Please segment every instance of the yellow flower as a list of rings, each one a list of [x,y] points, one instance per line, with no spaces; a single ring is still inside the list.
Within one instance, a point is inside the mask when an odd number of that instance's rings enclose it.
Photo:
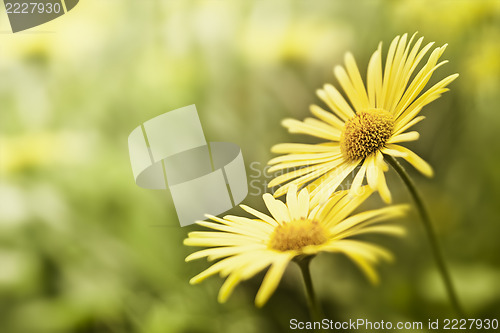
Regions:
[[[449,89],[445,87],[456,78],[458,74],[451,75],[440,81],[425,91],[424,89],[434,71],[448,61],[437,62],[445,50],[446,45],[434,49],[423,67],[414,75],[415,69],[432,46],[430,42],[419,51],[423,38],[418,39],[412,48],[413,36],[407,44],[407,33],[400,37],[396,37],[391,43],[383,70],[381,43],[368,63],[366,88],[352,54],[348,52],[345,57],[345,68],[336,65],[334,73],[350,103],[350,105],[335,87],[328,83],[316,93],[334,113],[329,112],[316,105],[310,107],[311,113],[319,119],[307,118],[303,121],[285,119],[282,123],[290,132],[309,135],[329,141],[317,144],[301,144],[287,143],[275,145],[272,149],[273,153],[288,154],[271,159],[269,172],[284,170],[283,174],[269,182],[269,188],[284,183],[275,193],[275,198],[283,195],[292,183],[300,187],[309,182],[309,188],[315,204],[327,198],[359,164],[360,168],[353,180],[351,191],[356,192],[362,184],[366,174],[368,185],[374,190],[378,190],[385,202],[391,202],[391,196],[385,180],[384,172],[389,168],[384,161],[383,154],[404,158],[423,174],[430,177],[433,173],[431,166],[408,148],[402,147],[399,143],[418,140],[419,132],[407,130],[426,117],[417,116],[423,107],[438,98]],[[300,168],[292,171],[287,169]]]
[[[380,224],[381,221],[402,216],[408,207],[402,205],[367,211],[348,217],[373,191],[367,186],[361,187],[358,195],[352,198],[347,195],[347,191],[338,192],[322,205],[312,207],[308,190],[303,188],[298,194],[296,186],[290,186],[286,198],[286,204],[269,194],[264,194],[263,199],[271,215],[267,215],[244,205],[240,206],[246,211],[256,217],[256,219],[234,216],[217,217],[209,216],[214,222],[198,221],[199,225],[213,229],[218,231],[191,232],[184,241],[184,245],[210,247],[188,255],[186,261],[207,257],[209,261],[222,259],[201,273],[191,279],[190,283],[195,284],[212,275],[219,273],[222,278],[227,277],[219,292],[218,302],[225,302],[234,288],[239,282],[250,278],[270,265],[269,269],[257,294],[255,302],[258,307],[264,305],[278,285],[288,263],[295,257],[313,255],[319,252],[335,252],[345,254],[358,265],[372,282],[377,282],[378,278],[374,266],[380,259],[392,259],[391,253],[380,247],[361,240],[350,239],[354,236],[369,233],[381,233],[395,235],[404,235],[404,229],[398,225]]]

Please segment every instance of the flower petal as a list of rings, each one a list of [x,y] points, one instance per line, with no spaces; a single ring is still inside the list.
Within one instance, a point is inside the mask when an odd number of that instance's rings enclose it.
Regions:
[[[424,160],[412,151],[402,146],[397,145],[393,144],[389,144],[388,147],[389,148],[400,152],[406,154],[406,156],[403,156],[404,159],[415,167],[420,172],[428,177],[433,177],[433,170],[431,166]]]
[[[340,152],[340,147],[338,143],[322,144],[309,144],[287,143],[284,143],[275,145],[271,148],[271,152],[279,154],[296,153],[317,153]]]
[[[377,233],[394,236],[402,236],[406,235],[406,230],[404,227],[397,225],[375,225],[377,226],[372,226],[361,228],[349,234],[349,236],[353,236],[358,235],[372,233]]]
[[[396,205],[373,210],[365,211],[341,220],[340,222],[332,226],[330,231],[333,235],[337,235],[342,238],[345,237],[341,234],[344,233],[350,229],[354,228],[361,224],[372,224],[379,221],[384,220],[401,217],[406,213],[409,208],[407,205]]]
[[[301,168],[278,176],[274,178],[268,183],[268,187],[271,188],[275,186],[294,179],[292,184],[296,184],[298,187],[311,180],[320,176],[326,172],[333,169],[339,165],[344,161],[341,159],[336,159],[330,162],[322,163],[306,167]],[[278,197],[286,193],[288,190],[287,184],[278,189],[274,195]],[[301,178],[295,179],[297,177]]]
[[[376,163],[378,168],[377,187],[379,194],[385,203],[389,204],[392,200],[391,194],[389,190],[385,179],[384,172],[387,171],[387,166],[385,162],[384,161],[382,153],[379,151],[377,151],[376,156]]]
[[[368,184],[372,190],[376,191],[377,190],[378,178],[379,176],[378,167],[375,160],[375,156],[374,155],[370,155],[366,157],[367,169],[367,180]]]
[[[195,252],[187,256],[184,260],[187,262],[205,257],[210,257],[210,260],[214,260],[229,256],[232,256],[240,253],[262,249],[266,248],[266,246],[262,244],[250,244],[252,245],[240,246],[231,246],[211,248],[206,249]]]
[[[297,153],[279,156],[272,159],[267,163],[271,165],[286,162],[306,161],[310,164],[316,164],[320,162],[328,161],[341,156],[339,153],[329,152],[324,153],[309,153],[311,154],[303,153]]]
[[[396,135],[391,137],[387,142],[388,143],[395,143],[406,142],[415,141],[419,139],[420,134],[416,131],[410,131],[412,132],[408,132]]]
[[[286,203],[290,216],[290,220],[295,220],[300,219],[300,214],[297,195],[297,185],[293,184],[289,188],[286,195]]]
[[[369,100],[371,107],[376,108],[381,107],[380,102],[380,98],[382,90],[382,62],[381,57],[382,49],[382,45],[383,44],[379,43],[378,48],[373,54],[369,62],[367,72],[367,87]]]
[[[259,258],[259,260],[249,260],[243,265],[238,269],[234,270],[229,276],[224,283],[219,292],[218,299],[219,303],[224,303],[228,298],[238,283],[249,278],[253,276],[259,272],[264,269],[273,262],[273,260],[276,255],[272,255],[269,250],[267,254]]]
[[[415,118],[414,118],[410,121],[406,123],[404,123],[401,121],[397,122],[397,124],[395,124],[394,130],[394,134],[392,135],[397,135],[405,131],[419,122],[425,119],[425,116],[419,116]]]
[[[365,158],[365,160],[354,178],[349,192],[349,195],[351,198],[358,194],[365,176],[367,168],[367,161]]]
[[[327,123],[333,126],[339,130],[342,131],[345,124],[344,122],[337,117],[332,113],[326,111],[320,107],[316,105],[311,105],[310,108],[310,112],[317,117]]]
[[[319,178],[308,186],[309,191],[312,198],[311,200],[310,207],[313,207],[321,203],[324,203],[339,186],[349,173],[353,171],[360,162],[360,160],[356,161],[346,162],[340,165],[335,169],[329,172],[322,177]]]
[[[344,98],[336,88],[330,84],[325,84],[322,91],[321,89],[317,90],[317,94],[319,98],[323,100],[342,120],[346,121],[351,118],[355,116],[354,112],[347,102],[346,102]]]
[[[313,125],[293,119],[285,119],[282,121],[282,125],[289,130],[290,133],[306,134],[312,136],[328,140],[335,141],[340,141],[340,132],[331,132],[321,126]]]
[[[388,110],[388,94],[391,86],[390,75],[393,65],[394,57],[399,40],[400,36],[394,38],[389,47],[384,70],[382,90],[380,101],[380,107],[383,109]]]
[[[329,207],[322,212],[322,218],[324,221],[325,226],[333,226],[341,222],[366,200],[374,191],[368,186],[361,187],[356,196],[352,197],[345,195],[348,191],[343,191],[343,194],[339,193],[333,198],[329,200],[327,204],[325,204]]]
[[[460,75],[456,74],[453,74],[440,81],[430,88],[424,93],[409,105],[398,117],[395,122],[395,128],[398,128],[411,121],[420,111],[424,106],[439,98],[442,94],[450,89],[444,88],[456,79]]]
[[[278,223],[289,222],[290,220],[290,215],[287,206],[281,201],[274,198],[271,194],[267,193],[263,195],[263,199],[266,205],[266,206],[271,214]]]
[[[358,111],[369,108],[370,106],[365,88],[362,79],[355,61],[353,56],[349,51],[345,56],[345,63],[347,71],[341,66],[336,66],[334,69],[334,73],[336,77],[355,109]]]
[[[309,211],[310,197],[307,188],[303,188],[299,193],[298,198],[298,214],[299,218],[304,218],[304,219],[308,217]]]
[[[256,296],[255,303],[257,307],[262,307],[266,303],[277,287],[286,268],[292,257],[290,254],[285,254],[278,257],[273,263],[271,267],[268,271]]]
[[[270,224],[270,225],[277,226],[278,224],[275,220],[267,215],[256,210],[248,206],[244,205],[240,205],[240,207],[249,213],[266,222]]]
[[[395,118],[398,118],[415,99],[419,95],[426,85],[435,70],[447,62],[448,61],[444,61],[438,64],[437,63],[440,57],[443,53],[446,47],[446,45],[440,48],[436,48],[431,54],[428,61],[415,77],[409,86],[406,90],[400,101],[394,109],[393,112]]]

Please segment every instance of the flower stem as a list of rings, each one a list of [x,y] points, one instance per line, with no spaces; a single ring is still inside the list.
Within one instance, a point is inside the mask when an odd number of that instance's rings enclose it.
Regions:
[[[387,162],[393,167],[405,184],[413,199],[418,210],[425,229],[430,243],[432,252],[433,254],[444,284],[450,301],[456,312],[461,318],[465,318],[461,305],[459,303],[448,269],[444,260],[434,228],[424,204],[424,203],[413,181],[400,163],[392,156],[385,155]]]
[[[313,257],[314,256],[307,256],[296,261],[301,270],[302,275],[306,291],[306,296],[310,314],[312,321],[319,321],[323,319],[323,314],[315,295],[312,282],[310,270],[310,263]]]

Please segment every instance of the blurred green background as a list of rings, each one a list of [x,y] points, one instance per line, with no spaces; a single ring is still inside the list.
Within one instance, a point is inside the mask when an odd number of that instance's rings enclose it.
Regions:
[[[345,51],[352,51],[363,72],[379,41],[384,41],[384,56],[389,43],[397,34],[418,32],[428,41],[450,44],[443,57],[451,62],[436,71],[434,81],[456,72],[461,74],[448,93],[424,109],[425,121],[416,125],[422,139],[409,145],[435,168],[435,178],[426,179],[408,166],[427,201],[460,297],[471,318],[500,318],[500,191],[500,148],[498,134],[500,123],[500,1],[266,1],[82,0],[74,10],[57,20],[23,33],[10,34],[5,11],[1,12],[0,67],[0,333],[113,332],[287,332],[290,319],[308,320],[299,270],[291,265],[274,296],[262,310],[252,304],[263,274],[239,286],[226,305],[217,304],[216,295],[223,280],[214,276],[198,286],[190,286],[187,280],[209,265],[203,260],[185,264],[184,257],[195,250],[181,245],[188,232],[200,227],[180,228],[169,192],[139,189],[134,183],[128,156],[127,135],[139,124],[169,110],[196,103],[208,141],[232,141],[242,148],[250,183],[250,194],[243,202],[264,210],[260,196],[271,176],[260,171],[271,157],[270,148],[273,144],[301,139],[290,135],[279,125],[282,117],[306,118],[310,103],[320,103],[314,91],[327,82],[335,83],[331,68],[342,62]],[[380,265],[382,284],[373,288],[347,259],[334,255],[321,255],[312,262],[313,281],[330,320],[365,318],[374,321],[426,321],[430,318],[453,318],[417,215],[413,212],[403,222],[410,232],[405,239],[374,238],[396,254],[396,263]],[[391,170],[387,178],[396,202],[411,201],[399,178]],[[384,203],[375,195],[362,208],[379,207]],[[230,212],[243,214],[238,207]]]

